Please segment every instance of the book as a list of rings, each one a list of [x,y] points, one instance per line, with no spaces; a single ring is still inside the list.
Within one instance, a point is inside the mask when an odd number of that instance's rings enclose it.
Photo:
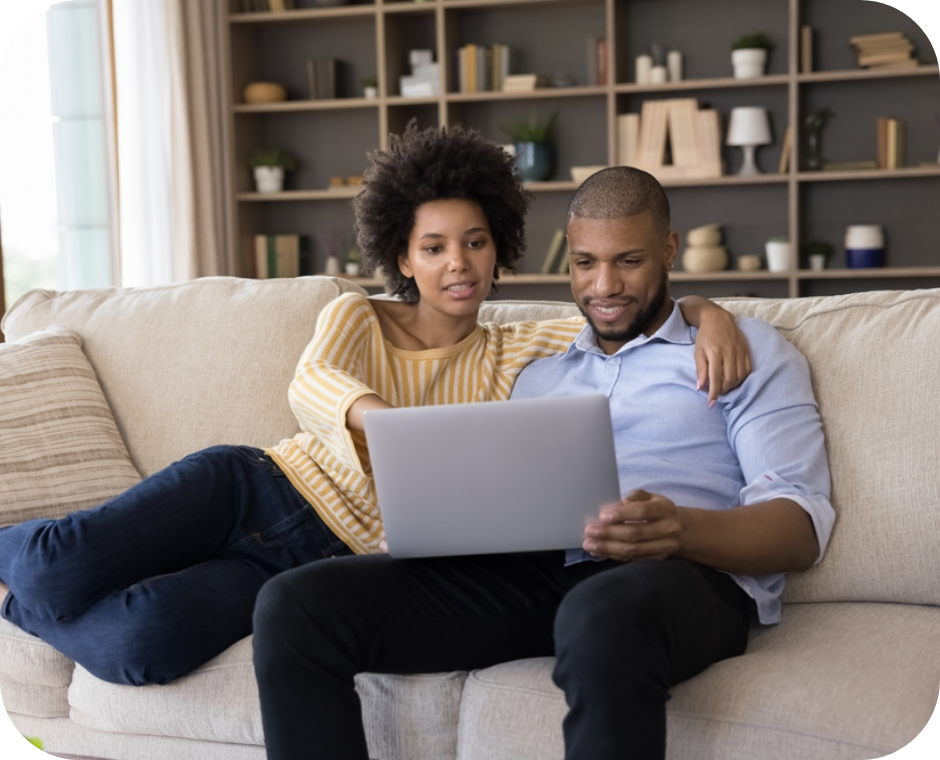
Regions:
[[[696,170],[699,162],[699,154],[696,136],[695,114],[698,110],[698,103],[696,99],[690,98],[682,98],[668,101],[669,114],[668,119],[668,131],[670,139],[672,162],[672,166]]]
[[[556,263],[565,241],[565,234],[563,229],[556,229],[551,240],[541,267],[541,273],[546,274],[553,272],[556,268]]]
[[[266,235],[255,235],[255,276],[259,279],[265,279],[285,277],[295,277],[312,273],[309,240],[307,236],[292,234]]]
[[[566,241],[562,247],[561,254],[557,270],[557,274],[565,274],[569,273],[570,266],[569,249]]]
[[[886,169],[895,169],[904,165],[903,144],[904,144],[903,133],[903,123],[899,120],[892,118],[888,118],[886,124]]]
[[[877,162],[878,168],[886,169],[888,162],[888,151],[887,147],[888,143],[887,126],[888,119],[885,117],[877,117],[876,122],[877,156]]]
[[[608,51],[608,44],[606,39],[598,39],[596,48],[597,62],[597,85],[602,86],[606,86],[608,82],[608,62],[609,58]]]
[[[863,67],[886,64],[901,63],[913,60],[909,52],[890,52],[884,53],[858,54],[858,64]]]
[[[849,38],[850,45],[863,45],[871,43],[875,44],[887,40],[901,40],[905,38],[902,32],[890,32],[883,33],[860,35],[856,35]]]
[[[640,114],[618,114],[617,121],[617,140],[618,164],[624,166],[635,166],[637,156],[640,119]]]
[[[800,62],[800,69],[801,73],[809,73],[813,71],[813,30],[811,26],[804,24],[801,29]]]
[[[782,174],[787,173],[789,169],[790,158],[792,151],[792,127],[788,125],[785,131],[779,164],[778,168],[778,172]]]
[[[548,87],[550,83],[549,79],[543,75],[531,74],[516,74],[509,75],[504,79],[502,91],[530,91],[539,88]]]
[[[722,176],[723,170],[721,155],[721,146],[722,136],[720,115],[716,109],[703,109],[696,112],[696,134],[699,145],[700,167],[700,177],[715,177]]]
[[[476,44],[470,43],[465,46],[464,63],[466,70],[466,88],[465,92],[472,93],[478,92],[477,71],[477,48]]]
[[[636,163],[637,167],[649,171],[663,166],[666,152],[668,124],[668,102],[659,100],[647,100],[642,105],[640,117],[640,125]]]
[[[344,67],[344,62],[331,58],[327,59],[306,60],[306,68],[309,99],[313,100],[332,99],[343,97]]]

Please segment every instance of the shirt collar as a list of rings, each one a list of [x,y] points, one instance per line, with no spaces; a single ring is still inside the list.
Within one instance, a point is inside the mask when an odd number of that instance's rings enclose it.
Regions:
[[[655,340],[678,344],[694,344],[694,338],[692,328],[685,320],[680,309],[674,299],[670,299],[672,306],[672,311],[662,326],[651,337],[641,334],[620,348],[615,354],[619,354],[636,347]],[[566,356],[578,351],[585,353],[604,353],[597,343],[597,338],[590,324],[586,324],[567,350]]]

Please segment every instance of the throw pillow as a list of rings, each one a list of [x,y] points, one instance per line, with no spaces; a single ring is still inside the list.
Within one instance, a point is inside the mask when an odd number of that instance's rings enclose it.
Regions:
[[[93,370],[83,352],[80,336],[72,330],[57,326],[51,326],[9,344],[0,344],[0,526],[39,517],[60,517],[75,511],[97,505],[137,483],[141,479],[130,459]]]

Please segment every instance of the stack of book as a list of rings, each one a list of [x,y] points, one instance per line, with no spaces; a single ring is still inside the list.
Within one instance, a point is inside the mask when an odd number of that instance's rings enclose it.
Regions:
[[[312,274],[312,264],[308,237],[294,234],[267,235],[258,233],[255,237],[255,255],[256,277],[262,279],[285,277],[294,277]]]
[[[643,169],[661,180],[717,177],[723,174],[721,158],[721,126],[718,112],[711,109],[700,110],[697,100],[692,98],[645,101],[640,114],[620,114],[617,123],[618,163]]]
[[[344,97],[344,62],[333,58],[326,59],[307,60],[307,74],[309,97],[312,100],[332,99]]]
[[[849,39],[850,46],[857,55],[859,67],[877,69],[914,68],[918,66],[918,61],[913,57],[914,45],[900,32],[891,32],[887,33],[854,36]]]
[[[510,75],[505,78],[501,89],[505,92],[510,92],[531,91],[540,88],[551,87],[551,82],[546,76],[535,74],[519,74],[515,75]]]
[[[473,44],[467,44],[454,50],[454,80],[451,85],[453,91],[467,93],[502,90],[510,71],[511,53],[509,46],[497,43],[489,47]]]

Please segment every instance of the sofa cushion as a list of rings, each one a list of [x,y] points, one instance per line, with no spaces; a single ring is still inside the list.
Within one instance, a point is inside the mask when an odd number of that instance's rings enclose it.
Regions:
[[[137,687],[104,683],[77,665],[69,694],[72,720],[86,728],[115,733],[196,739],[229,744],[264,744],[257,688],[252,662],[251,637],[243,639],[199,669],[169,685]],[[364,721],[371,757],[381,760],[447,760],[456,756],[456,735],[464,673],[411,676],[391,676],[364,674],[357,678],[357,688],[363,703]]]
[[[937,703],[940,668],[934,649],[940,634],[940,608],[871,604],[787,605],[781,624],[754,631],[746,655],[717,663],[700,675],[675,687],[667,707],[667,757],[671,760],[790,760],[816,758],[854,760],[881,757],[906,745],[925,727]],[[458,760],[547,760],[564,757],[561,723],[567,710],[563,694],[551,681],[552,658],[518,661],[471,673],[465,686],[458,740]]]
[[[69,713],[67,693],[74,667],[72,661],[35,636],[27,633],[0,617],[0,696],[7,711],[40,718],[68,717]]]
[[[70,329],[52,326],[10,343],[0,345],[0,521],[0,526],[39,517],[57,517],[98,504],[134,485],[140,478],[133,466],[91,366],[82,351],[81,338]]]
[[[28,293],[10,308],[1,326],[10,341],[51,324],[63,324],[82,334],[85,352],[98,377],[134,464],[144,477],[195,450],[221,443],[269,446],[298,432],[297,424],[288,406],[287,389],[301,354],[313,335],[317,316],[325,304],[347,290],[363,291],[355,284],[338,278],[316,277],[262,280],[220,277],[149,288],[104,288],[59,293],[39,290]]]
[[[940,605],[940,494],[940,483],[935,475],[940,452],[940,429],[935,412],[940,408],[940,338],[940,289],[915,291],[873,292],[821,298],[724,302],[729,309],[769,321],[808,358],[823,424],[832,479],[832,502],[838,516],[826,558],[808,573],[789,573],[785,601],[884,601]]]

